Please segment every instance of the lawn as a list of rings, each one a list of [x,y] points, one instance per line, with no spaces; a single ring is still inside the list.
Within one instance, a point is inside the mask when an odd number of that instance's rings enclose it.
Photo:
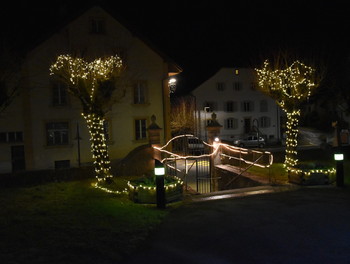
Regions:
[[[142,205],[131,202],[126,195],[109,194],[92,186],[92,180],[85,180],[81,181],[52,183],[32,187],[14,188],[6,188],[0,189],[0,201],[1,205],[0,214],[0,255],[1,263],[116,263],[124,258],[143,243],[143,241],[150,231],[159,224],[170,210],[158,210],[155,205]]]

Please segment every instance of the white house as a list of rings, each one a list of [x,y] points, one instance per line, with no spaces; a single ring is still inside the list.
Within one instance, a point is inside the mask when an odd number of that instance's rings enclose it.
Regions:
[[[123,88],[122,95],[108,114],[105,124],[106,134],[108,140],[110,159],[117,159],[122,158],[135,148],[148,143],[148,128],[154,114],[158,126],[162,128],[160,136],[160,143],[166,142],[170,137],[169,115],[170,111],[169,91],[168,82],[170,77],[179,73],[181,69],[165,56],[119,22],[102,8],[98,7],[92,7],[77,17],[27,53],[21,71],[20,93],[13,102],[0,116],[0,173],[60,168],[61,167],[76,167],[80,164],[89,164],[92,160],[88,131],[84,120],[81,115],[82,109],[79,100],[66,92],[63,84],[55,81],[49,74],[49,66],[62,54],[70,54],[74,56],[81,56],[91,61],[97,58],[119,54],[127,68],[128,81]],[[77,140],[78,129],[81,140]]]
[[[273,100],[261,92],[256,89],[257,83],[253,68],[221,68],[219,71],[192,91],[192,95],[195,96],[196,104],[196,112],[198,132],[199,136],[205,139],[207,135],[205,129],[208,121],[214,111],[217,116],[217,120],[222,126],[220,136],[222,139],[232,141],[235,139],[240,138],[249,133],[259,131],[262,136],[269,142],[278,142],[281,138],[280,123],[281,110]]]

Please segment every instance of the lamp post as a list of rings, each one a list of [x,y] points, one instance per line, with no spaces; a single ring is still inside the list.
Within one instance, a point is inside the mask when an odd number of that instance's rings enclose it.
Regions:
[[[80,140],[82,140],[82,138],[80,136],[79,123],[77,123],[77,130],[75,140],[77,140],[77,144],[78,158],[78,166],[80,169],[81,165],[81,161],[80,146]]]
[[[156,178],[156,197],[157,207],[161,209],[165,209],[166,206],[165,195],[164,180],[165,170],[164,166],[159,160],[155,159],[154,173]]]
[[[334,159],[336,162],[336,185],[339,187],[343,187],[344,185],[344,170],[343,165],[344,155],[341,153],[335,153],[334,155]]]
[[[208,107],[204,107],[205,124],[204,128],[205,132],[205,139],[207,142],[207,130],[206,126],[208,125],[207,120],[207,118],[206,113],[210,111],[210,107],[206,106]]]

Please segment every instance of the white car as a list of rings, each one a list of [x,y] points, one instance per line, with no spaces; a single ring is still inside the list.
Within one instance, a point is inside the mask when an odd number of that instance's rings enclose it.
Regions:
[[[234,145],[241,147],[257,147],[261,148],[265,146],[265,140],[263,137],[259,137],[259,139],[257,135],[250,135],[242,139],[236,140],[234,141]]]

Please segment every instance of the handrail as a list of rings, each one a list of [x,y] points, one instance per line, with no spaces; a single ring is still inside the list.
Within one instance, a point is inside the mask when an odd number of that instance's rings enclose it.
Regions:
[[[254,162],[255,163],[262,158],[262,155],[251,164],[238,174],[237,177],[234,178],[225,185],[228,186],[230,184],[239,177],[245,172],[253,166],[254,166]]]

